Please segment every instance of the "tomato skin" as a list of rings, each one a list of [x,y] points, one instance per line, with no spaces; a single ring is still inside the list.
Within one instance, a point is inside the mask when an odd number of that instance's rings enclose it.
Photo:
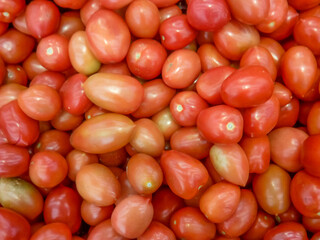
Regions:
[[[141,236],[136,239],[139,240],[156,240],[160,238],[160,239],[167,240],[175,240],[176,238],[172,230],[161,223],[156,221],[152,221],[148,228]]]
[[[297,121],[298,120],[299,112],[299,101],[297,98],[293,98],[289,103],[285,105],[280,108],[280,112],[277,124],[276,123],[276,127],[293,127]]]
[[[9,144],[1,144],[0,147],[0,160],[1,158],[0,167],[0,177],[17,177],[19,176],[28,170],[29,166],[30,158],[27,148],[25,148]]]
[[[278,225],[271,229],[265,234],[264,239],[265,240],[282,240],[297,239],[306,240],[308,239],[306,230],[302,224],[293,222],[286,222]]]
[[[264,136],[258,137],[253,137],[253,138],[245,136],[242,138],[239,144],[242,147],[246,154],[249,162],[249,173],[262,173],[266,171],[268,169],[270,161],[270,142],[267,136],[265,134]]]
[[[289,127],[282,127],[284,128],[273,129],[268,135],[270,141],[271,151],[271,157],[272,161],[276,163],[279,166],[290,172],[295,172],[299,171],[302,167],[301,159],[302,147],[304,141],[308,138],[308,134],[301,130],[295,128]]]
[[[143,100],[143,96],[144,90],[142,86],[138,80],[134,78],[129,76],[116,74],[106,73],[97,73],[90,76],[84,83],[84,91],[87,97],[95,104],[107,110],[117,113],[128,114],[133,112],[137,110]]]
[[[187,17],[186,15],[182,14],[183,15],[174,16],[164,21],[160,24],[159,33],[161,37],[161,43],[166,49],[171,50],[177,50],[183,48],[192,42],[196,38],[197,32],[194,28],[192,28],[188,22]]]
[[[255,198],[253,193],[249,190],[245,189],[241,189],[240,201],[236,210],[234,214],[229,218],[225,221],[217,224],[217,231],[221,234],[228,237],[237,237],[243,234],[248,231],[254,222],[256,218],[258,210],[258,206]]]
[[[139,195],[131,195],[121,201],[115,208],[112,214],[111,218],[111,222],[113,229],[121,235],[128,238],[136,238],[143,234],[150,224],[152,220],[154,210],[150,198],[143,197]]]
[[[202,136],[210,142],[213,143],[227,143],[225,144],[235,143],[239,142],[242,136],[243,132],[243,119],[241,114],[239,110],[235,108],[231,107],[227,105],[218,105],[202,110],[199,114],[197,120],[197,126]]]
[[[45,71],[38,74],[33,78],[29,84],[29,87],[35,85],[41,84],[42,85],[46,85],[56,90],[59,90],[63,84],[65,82],[66,78],[62,73],[58,72],[49,71]]]
[[[159,9],[160,19],[160,23],[161,23],[167,19],[172,18],[170,17],[181,15],[182,13],[181,9],[176,5],[173,5]]]
[[[4,76],[5,74],[1,72],[4,66],[4,63],[2,59],[1,58],[0,63],[0,85],[2,81],[6,84],[11,83],[16,83],[26,86],[28,82],[27,76],[25,70],[19,65],[7,65],[6,67],[6,76]]]
[[[210,159],[215,169],[219,175],[225,179],[230,182],[244,187],[248,181],[249,175],[249,162],[245,153],[243,149],[236,143],[229,144],[216,144],[211,147],[210,152]]]
[[[221,55],[214,45],[210,43],[205,43],[201,44],[197,51],[201,61],[201,67],[203,72],[205,72],[208,70],[213,69],[220,66],[227,66],[230,64],[229,60]]]
[[[66,224],[62,223],[51,223],[45,225],[39,229],[31,236],[30,240],[52,239],[67,240],[72,240],[72,234],[69,228]]]
[[[170,87],[178,89],[182,89],[187,87],[191,85],[200,73],[201,69],[201,64],[200,59],[197,53],[191,50],[187,49],[181,49],[177,50],[170,54],[164,63],[162,70],[162,76],[164,83]]]
[[[297,0],[288,0],[288,3],[296,9],[299,10],[306,10],[314,7],[318,5],[320,2],[319,0],[309,0],[305,1]]]
[[[82,0],[75,2],[71,0],[54,0],[55,4],[63,8],[75,9],[79,9],[83,6],[86,1],[87,0]]]
[[[19,178],[0,178],[0,204],[4,207],[11,209],[27,218],[29,220],[33,220],[41,214],[43,209],[43,198],[40,192],[36,188],[35,186],[28,182]],[[24,196],[22,197],[18,196]]]
[[[120,1],[108,0],[101,0],[100,3],[102,7],[109,9],[120,9],[124,7],[129,4],[132,0],[124,0]]]
[[[102,63],[109,63],[118,62],[122,61],[125,57],[128,51],[130,43],[131,38],[129,30],[126,24],[122,18],[114,12],[110,10],[104,9],[100,9],[91,16],[86,25],[86,29],[87,39],[89,43],[89,47],[97,59]]]
[[[315,58],[312,52],[307,47],[303,46],[294,46],[286,51],[282,58],[281,63],[282,61],[281,68],[281,74],[284,82],[287,87],[299,98],[303,98],[305,95],[311,88],[316,80],[317,67],[317,63]]]
[[[258,213],[256,218],[254,222],[250,228],[242,237],[245,240],[254,240],[263,239],[263,237],[267,231],[275,226],[275,221],[273,217],[273,216],[270,215],[261,210],[258,210]]]
[[[95,204],[87,202],[88,201],[83,200],[81,204],[81,217],[83,221],[92,226],[95,226],[99,224],[105,220],[110,218],[112,213],[114,209],[114,205],[103,207],[96,206]]]
[[[18,104],[17,99],[8,103],[0,108],[0,119],[3,119],[0,122],[0,129],[8,140],[8,143],[17,145],[18,146],[28,146],[34,143],[37,139],[39,135],[39,126],[37,121],[27,116],[21,109]]]
[[[203,31],[215,31],[222,27],[231,20],[231,16],[228,5],[225,0],[212,0],[208,1],[200,0],[192,0],[188,2],[187,15],[188,21],[191,26],[198,30]]]
[[[289,103],[292,99],[293,98],[292,95],[291,91],[284,85],[282,83],[276,82],[275,81],[273,95],[275,95],[278,99],[281,107]]]
[[[18,96],[22,91],[26,89],[26,87],[16,83],[9,83],[0,86],[0,108],[10,102],[18,98]]]
[[[279,69],[280,65],[280,60],[285,51],[282,45],[274,39],[265,37],[261,37],[260,41],[258,45],[266,48],[271,54],[275,63],[276,63],[277,69]]]
[[[263,210],[272,215],[276,215],[285,212],[289,208],[290,204],[290,192],[289,194],[290,187],[290,183],[291,179],[289,174],[284,170],[278,166],[271,163],[267,171],[261,174],[255,175],[253,179],[253,191],[260,206]]]
[[[74,33],[78,32],[76,31],[81,31],[85,30],[85,27],[82,21],[81,20],[79,11],[68,11],[61,14],[60,23],[58,30],[57,31],[58,34],[63,36],[70,40],[70,39]]]
[[[307,230],[311,232],[315,233],[320,231],[320,219],[318,218],[311,218],[303,216],[302,219],[302,223],[303,225],[306,229]]]
[[[160,79],[157,79],[146,82],[142,86],[144,90],[144,96],[142,101],[138,109],[134,112],[132,114],[133,117],[138,118],[150,117],[167,107],[174,96],[176,92],[176,90],[169,87]]]
[[[291,182],[290,187],[290,192],[291,200],[295,208],[303,215],[307,217],[318,218],[318,214],[320,211],[319,197],[320,187],[320,182],[319,178],[313,176],[302,170],[295,174]],[[308,201],[304,201],[307,196]]]
[[[320,152],[317,146],[318,146],[320,139],[320,135],[318,134],[316,135],[312,135],[305,139],[305,140],[302,145],[302,151],[301,162],[306,172],[316,177],[320,177],[320,172],[318,168]]]
[[[62,131],[69,131],[74,129],[80,125],[83,121],[84,117],[80,115],[80,116],[73,115],[68,112],[61,110],[50,122],[51,125],[56,129]]]
[[[0,54],[4,62],[8,64],[17,64],[25,60],[31,53],[35,45],[35,40],[31,37],[13,28],[10,29],[0,36]]]
[[[49,192],[48,196],[46,198],[44,205],[43,213],[46,224],[54,222],[61,222],[67,224],[73,234],[79,230],[81,224],[81,220],[80,209],[81,199],[77,192],[70,188],[61,185]]]
[[[92,229],[89,233],[88,238],[88,240],[101,240],[105,239],[116,240],[124,240],[128,239],[118,234],[113,228],[111,224],[111,220],[110,218],[108,219],[103,221]]]
[[[7,0],[3,1],[2,1],[0,5],[0,12],[2,13],[0,19],[1,22],[6,23],[10,23],[23,11],[26,6],[26,5],[25,1],[21,0],[5,1]]]
[[[170,222],[170,226],[173,231],[177,237],[185,239],[198,239],[205,240],[214,239],[216,232],[216,228],[215,224],[207,220],[203,214],[201,213],[199,209],[191,207],[185,207],[175,212],[172,216]]]
[[[206,169],[202,163],[198,160],[184,153],[177,151],[173,150],[163,151],[160,161],[160,165],[162,169],[167,183],[173,193],[180,197],[184,199],[190,199],[194,197],[198,192],[200,187],[204,186],[208,180],[209,175]],[[192,175],[189,173],[192,172]]]
[[[232,216],[235,212],[240,201],[240,196],[241,194],[239,186],[223,181],[223,182],[216,183],[209,187],[203,194],[200,198],[199,206],[202,213],[212,222],[216,223],[220,223],[226,220]]]
[[[1,207],[0,210],[0,234],[3,240],[12,240],[16,239],[23,240],[28,240],[30,237],[31,232],[30,227],[30,223],[22,216],[14,211],[11,210],[6,208]],[[10,229],[10,231],[7,230]]]
[[[273,82],[270,74],[264,67],[260,66],[246,66],[237,70],[233,73],[222,83],[221,88],[221,96],[223,101],[230,106],[241,108],[245,108],[252,107],[256,106],[265,102],[272,96],[273,90]],[[242,88],[245,84],[248,88]]]

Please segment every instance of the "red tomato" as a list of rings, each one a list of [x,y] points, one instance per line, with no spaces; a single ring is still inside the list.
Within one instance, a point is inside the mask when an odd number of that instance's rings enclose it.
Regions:
[[[268,213],[272,215],[276,215],[285,212],[289,208],[290,204],[290,183],[291,179],[289,174],[284,170],[278,166],[271,163],[268,169],[265,173],[255,175],[253,179],[253,190],[257,200],[261,208]]]
[[[229,10],[228,5],[225,0],[212,0],[208,1],[202,0],[192,0],[188,2],[187,15],[188,21],[191,25],[191,26],[198,30],[205,31],[215,31],[221,28],[231,20],[231,15]]]
[[[288,0],[288,3],[294,7],[295,9],[300,10],[304,10],[309,9],[318,5],[320,2],[319,0],[308,0],[304,1],[300,0]]]
[[[17,177],[21,175],[27,171],[29,167],[30,158],[29,153],[27,148],[19,147],[14,145],[6,144],[1,144],[0,147],[0,176],[3,177]]]
[[[303,225],[299,223],[291,222],[286,222],[278,225],[271,229],[265,234],[264,239],[265,240],[286,240],[295,239],[308,240],[307,233]]]
[[[42,72],[36,75],[29,84],[30,87],[34,85],[46,85],[56,90],[59,90],[63,84],[65,82],[66,78],[62,73],[58,72],[48,71],[44,71],[46,72]]]
[[[163,152],[160,161],[160,165],[163,171],[165,178],[166,182],[174,194],[184,199],[191,199],[196,195],[200,188],[204,186],[208,182],[209,175],[204,165],[198,160],[184,153],[173,150]]]
[[[226,182],[220,182],[213,185],[206,190],[203,194],[200,199],[199,206],[201,211],[210,221],[215,223],[219,223],[223,222],[232,216],[235,212],[237,208],[240,201],[240,187],[236,185]]]
[[[227,0],[227,2],[230,8],[230,10],[234,18],[239,21],[246,24],[253,25],[259,24],[261,22],[266,18],[269,12],[270,5],[270,1],[266,0],[259,1],[249,0],[243,0],[239,1],[233,0]]]
[[[113,228],[111,224],[111,219],[109,219],[102,221],[102,222],[90,230],[88,237],[88,240],[102,240],[106,239],[115,240],[125,240],[128,238],[123,237],[116,232]]]
[[[172,17],[167,19],[160,24],[159,33],[161,38],[161,42],[164,47],[169,50],[177,50],[183,48],[189,44],[194,40],[195,40],[197,33],[195,29],[191,27],[189,23],[188,24],[187,16],[183,14],[181,15],[174,16]]]
[[[259,45],[260,46],[265,47],[271,54],[275,63],[276,63],[277,69],[279,69],[280,65],[280,60],[285,51],[281,44],[275,40],[271,38],[262,37],[260,40]]]
[[[108,206],[114,204],[120,195],[120,184],[118,180],[109,168],[101,164],[97,163],[93,163],[84,166],[80,169],[76,176],[76,187],[79,193],[83,199],[98,206]]]
[[[89,44],[90,49],[98,60],[103,63],[109,63],[118,62],[122,61],[125,57],[128,51],[130,43],[131,38],[129,30],[125,22],[119,15],[114,12],[110,10],[105,9],[101,9],[94,13],[88,21],[86,25],[86,31],[87,37]]]
[[[159,11],[156,5],[151,1],[145,0],[141,0],[129,1],[127,0],[130,4],[126,10],[125,15],[125,19],[131,33],[135,36],[139,38],[153,38],[157,34],[160,24],[160,16]]]
[[[70,0],[54,0],[55,3],[59,6],[63,8],[78,9],[79,9],[83,6],[86,1],[87,0],[81,0],[74,2],[76,1]]]
[[[186,88],[194,82],[200,73],[201,69],[201,64],[200,59],[197,53],[191,50],[187,49],[182,49],[174,51],[172,54],[170,54],[164,63],[162,70],[162,77],[164,82],[170,87],[178,89]]]
[[[304,142],[302,144],[302,149],[301,162],[306,172],[316,177],[320,177],[320,172],[317,166],[318,166],[320,159],[319,160],[320,152],[318,146],[320,139],[320,135],[318,134],[316,135],[312,135],[308,137],[306,137]]]
[[[119,1],[109,0],[100,0],[100,5],[101,3],[102,7],[109,9],[120,9],[124,7],[129,4],[132,0],[123,0]]]
[[[58,8],[53,2],[49,1],[33,1],[28,4],[26,10],[25,15],[27,27],[30,32],[34,37],[39,39],[47,36],[57,31],[59,26],[60,18],[60,13]]]
[[[246,186],[249,176],[249,162],[247,158],[246,154],[243,149],[239,145],[235,143],[229,144],[216,144],[211,147],[210,152],[210,159],[213,166],[219,175],[228,181],[235,184],[242,186]]]
[[[39,229],[31,236],[30,240],[34,240],[51,239],[68,240],[72,240],[72,234],[69,228],[66,224],[62,223],[51,223],[45,225]]]
[[[222,83],[221,88],[221,96],[223,101],[228,105],[240,108],[244,108],[253,107],[266,102],[272,95],[273,91],[273,82],[270,74],[264,67],[260,66],[246,66],[237,70],[233,73]]]
[[[70,188],[61,185],[56,188],[50,191],[46,198],[44,205],[43,213],[46,224],[56,222],[61,222],[67,224],[73,234],[78,231],[80,227],[81,223],[81,216],[80,211],[81,199],[77,192]]]
[[[31,232],[29,222],[22,216],[14,211],[11,210],[6,208],[1,207],[0,210],[0,234],[3,240],[11,240],[15,239],[24,240],[29,240]]]
[[[131,195],[121,201],[115,208],[112,214],[111,219],[111,223],[114,230],[121,235],[127,238],[136,238],[142,235],[146,231],[152,220],[154,211],[151,202],[150,198],[143,197],[139,195]]]
[[[207,220],[200,210],[196,208],[190,207],[185,207],[175,212],[171,218],[170,222],[170,226],[173,231],[177,237],[185,239],[194,239],[209,240],[214,238],[216,233],[216,228],[215,224]]]
[[[258,209],[257,203],[253,193],[246,189],[242,189],[241,192],[240,201],[234,214],[224,222],[217,224],[217,231],[221,234],[228,237],[237,237],[243,234],[248,231],[253,224],[255,220],[257,215]]]
[[[87,23],[91,16],[100,9],[102,8],[101,4],[99,3],[103,1],[97,0],[87,0],[87,1],[82,7],[80,10],[80,17],[85,26]]]
[[[167,19],[172,18],[170,17],[181,15],[182,13],[181,9],[176,5],[173,5],[159,9],[160,20],[160,24],[161,23]]]
[[[112,213],[114,209],[114,205],[107,206],[103,207],[96,206],[95,204],[87,202],[88,201],[83,200],[81,204],[81,216],[83,220],[84,221],[88,224],[92,226],[95,226],[99,224],[105,220],[110,218]]]
[[[270,141],[271,153],[271,157],[272,161],[287,171],[291,172],[295,172],[299,171],[302,167],[301,158],[301,154],[303,142],[308,138],[308,134],[301,130],[295,128],[289,127],[283,127],[274,130],[270,132],[268,136]]]
[[[33,52],[27,57],[23,63],[23,67],[26,72],[27,75],[29,79],[33,79],[34,77],[40,73],[47,71],[47,69],[43,66],[40,63],[36,55],[36,52]]]
[[[78,31],[82,31],[85,30],[85,27],[82,21],[81,20],[79,11],[66,11],[68,12],[64,12],[61,16],[59,28],[57,31],[58,34],[63,36],[69,39],[73,36],[72,35]]]
[[[198,54],[200,58],[202,71],[205,72],[208,70],[213,69],[220,66],[228,66],[230,63],[228,59],[222,56],[213,44],[209,43],[203,43],[205,44],[201,44],[197,51]]]
[[[245,152],[249,162],[249,172],[252,173],[262,173],[266,171],[268,169],[270,161],[270,143],[268,138],[265,134],[264,136],[258,137],[250,137],[244,136],[240,142],[240,146],[242,147]]]
[[[295,98],[293,98],[289,103],[285,105],[280,108],[280,112],[277,124],[276,123],[276,127],[293,127],[297,121],[298,120],[299,112],[299,100],[298,100]]]
[[[311,232],[315,233],[320,231],[320,219],[318,218],[311,218],[303,216],[302,219],[302,223],[303,225],[306,229],[307,230]]]
[[[296,209],[303,215],[307,217],[319,217],[320,207],[319,195],[320,193],[320,178],[316,177],[310,175],[306,172],[302,170],[297,173],[293,178],[290,185],[290,192],[291,200]]]
[[[16,83],[26,86],[28,82],[27,76],[25,70],[19,65],[7,65],[6,68],[7,75],[4,77],[5,72],[4,74],[0,73],[0,84],[3,79],[5,84],[12,83]],[[2,68],[4,64],[1,58],[0,63],[1,61],[0,65],[1,65],[0,69],[4,69]]]
[[[235,143],[239,142],[242,136],[243,132],[243,119],[241,114],[239,110],[235,108],[231,107],[227,105],[220,105],[212,107],[202,110],[199,114],[197,120],[197,126],[202,136],[210,142],[215,143]]]
[[[289,103],[292,99],[292,93],[286,86],[281,83],[277,82],[275,82],[274,87],[273,95],[274,95],[278,98],[280,105],[280,107],[284,106]]]
[[[286,222],[301,222],[301,215],[296,209],[293,205],[294,204],[291,204],[287,211],[284,212],[280,214],[275,216],[275,221],[276,219],[277,223]]]
[[[176,238],[172,230],[161,223],[156,221],[152,221],[148,228],[141,236],[136,239],[139,240],[156,240],[160,238],[160,239],[167,240],[175,240]]]
[[[0,90],[0,108],[10,102],[16,99],[17,99],[19,94],[26,89],[26,87],[16,83],[9,83],[7,84],[1,85]]]
[[[0,7],[1,16],[0,19],[1,22],[10,23],[22,12],[26,5],[26,2],[23,0],[5,0],[1,2]]]
[[[79,126],[82,122],[84,118],[82,115],[78,116],[70,114],[70,113],[63,110],[61,110],[50,122],[51,125],[56,129],[62,131],[67,131],[72,130]]]
[[[308,129],[308,133],[312,135],[319,134],[320,132],[320,128],[318,118],[319,120],[320,114],[320,102],[318,101],[317,101],[313,103],[312,106],[309,111],[307,118],[307,124],[306,124]]]

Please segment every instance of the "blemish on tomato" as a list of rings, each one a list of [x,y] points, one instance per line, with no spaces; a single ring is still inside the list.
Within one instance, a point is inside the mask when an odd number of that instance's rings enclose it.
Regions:
[[[178,112],[182,112],[183,110],[183,106],[179,104],[179,106],[178,104],[176,108]]]

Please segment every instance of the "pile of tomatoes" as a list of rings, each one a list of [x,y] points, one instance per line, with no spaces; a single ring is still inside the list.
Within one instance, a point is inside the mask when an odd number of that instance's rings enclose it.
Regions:
[[[293,240],[320,240],[320,0],[31,0],[0,0],[0,240],[114,240],[118,239],[159,240],[183,239],[188,240],[232,239],[255,240]]]

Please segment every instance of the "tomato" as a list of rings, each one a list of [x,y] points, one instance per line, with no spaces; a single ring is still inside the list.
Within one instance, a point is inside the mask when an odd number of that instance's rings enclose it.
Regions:
[[[260,42],[260,37],[258,31],[252,26],[239,22],[235,20],[232,20],[218,30],[214,32],[213,37],[214,43],[217,48],[222,55],[230,60],[239,60],[244,52],[251,47],[256,45]]]
[[[316,177],[320,177],[320,172],[317,167],[319,163],[319,155],[320,153],[317,146],[318,146],[320,139],[320,135],[316,134],[318,135],[312,135],[308,137],[306,137],[304,143],[303,141],[302,146],[301,150],[302,150],[301,162],[306,172]]]
[[[153,38],[157,34],[160,24],[160,18],[159,11],[156,5],[152,1],[142,0],[136,0],[131,2],[126,10],[125,15],[125,19],[131,33],[135,36],[139,38]]]
[[[81,199],[77,192],[70,188],[61,185],[54,189],[51,190],[46,198],[44,205],[43,213],[46,224],[54,222],[61,222],[67,224],[73,234],[78,231],[80,227],[81,223],[81,218],[80,209]]]
[[[308,239],[306,230],[302,224],[293,222],[286,222],[278,225],[271,229],[265,234],[264,239],[267,240],[282,240],[297,239],[306,240]]]
[[[186,128],[181,128],[175,131],[172,135],[170,139],[170,143],[171,149],[186,153],[193,157],[198,159],[202,159],[206,158],[209,154],[210,149],[212,145],[211,143],[210,143],[202,137],[199,131],[196,127],[184,127]]]
[[[114,209],[114,205],[107,206],[103,207],[96,206],[95,204],[87,202],[88,201],[83,200],[81,204],[81,216],[83,220],[84,221],[88,224],[92,226],[95,226],[102,222],[106,219],[110,218],[112,213]]]
[[[172,18],[170,17],[181,15],[182,13],[181,9],[176,5],[173,5],[159,9],[160,20],[160,24],[161,23],[167,19]]]
[[[114,113],[107,113],[95,117],[85,121],[77,128],[72,132],[70,139],[71,145],[75,148],[82,151],[90,153],[104,153],[113,151],[121,148],[127,144],[130,140],[135,124],[126,116]]]
[[[69,11],[65,12],[61,15],[59,29],[58,27],[57,33],[69,39],[73,36],[72,35],[78,31],[82,31],[85,30],[85,27],[82,21],[81,20],[79,11]]]
[[[311,88],[313,84],[316,80],[317,66],[316,60],[313,54],[307,47],[301,46],[294,46],[287,51],[283,56],[281,62],[282,60],[281,69],[282,77],[285,84],[298,98],[302,98]]]
[[[223,222],[217,224],[217,231],[221,234],[228,237],[237,237],[243,234],[248,231],[253,224],[255,220],[257,215],[258,209],[257,203],[253,193],[249,190],[243,188],[241,191],[240,201],[238,205],[236,210],[232,216]]]
[[[23,63],[23,67],[26,72],[27,75],[29,79],[33,79],[37,74],[47,71],[47,69],[43,66],[40,63],[36,55],[36,52],[33,52],[27,57]]]
[[[131,38],[129,30],[124,20],[118,15],[114,12],[110,10],[104,9],[100,9],[91,16],[86,25],[86,34],[90,49],[95,56],[100,62],[104,63],[108,63],[119,62],[124,59],[128,51],[130,43]]]
[[[167,53],[165,48],[157,41],[152,39],[139,39],[131,43],[126,59],[129,68],[132,73],[133,74],[138,77],[147,80],[153,79],[160,75],[161,71],[162,71],[162,67],[167,57]],[[140,1],[146,1],[142,0]]]
[[[40,63],[47,69],[53,71],[64,71],[70,68],[71,64],[68,49],[69,40],[65,37],[61,35],[57,34],[53,34],[41,39],[37,47],[37,52],[36,50],[37,57]]]
[[[271,54],[275,63],[276,63],[277,69],[279,69],[280,65],[280,60],[285,51],[282,45],[274,39],[265,37],[261,37],[259,44],[259,46],[265,47]]]
[[[5,0],[1,2],[0,7],[1,16],[0,19],[1,22],[10,23],[22,12],[26,5],[25,1],[21,0],[11,0],[9,1]]]
[[[305,1],[297,0],[288,0],[288,3],[296,9],[299,10],[306,10],[311,8],[317,6],[320,2],[319,0],[309,0]]]
[[[47,36],[54,33],[58,29],[60,20],[60,13],[58,8],[53,2],[49,1],[33,1],[28,4],[26,10],[25,15],[27,27],[30,32],[34,37],[39,39]]]
[[[270,74],[264,67],[260,66],[246,66],[239,69],[234,72],[222,83],[221,88],[221,97],[224,102],[229,105],[234,107],[243,108],[253,107],[263,103],[267,101],[272,95],[273,91],[273,83],[272,78]],[[243,86],[247,86],[244,88]]]
[[[101,240],[105,239],[116,240],[125,240],[128,238],[123,237],[116,232],[113,228],[111,224],[111,219],[108,219],[103,221],[92,229],[89,234],[88,236],[88,240]]]
[[[36,188],[35,186],[28,182],[19,178],[0,178],[0,204],[4,207],[11,209],[27,218],[29,220],[33,220],[41,214],[43,209],[43,198],[40,192]],[[18,197],[22,195],[24,197]]]
[[[276,219],[277,223],[286,222],[301,222],[301,215],[296,209],[293,205],[294,204],[291,204],[287,211],[284,212],[280,214],[275,216],[275,221]]]
[[[198,160],[184,153],[173,150],[163,152],[160,161],[160,165],[163,171],[165,178],[166,182],[174,194],[184,199],[191,199],[196,195],[200,188],[204,186],[208,180],[209,175],[204,165]]]
[[[270,142],[267,136],[265,134],[264,136],[258,137],[250,137],[244,136],[239,143],[245,152],[249,162],[249,172],[252,173],[262,173],[266,171],[268,169],[270,161]]]
[[[170,87],[178,89],[186,88],[193,83],[200,73],[201,69],[201,64],[200,59],[197,53],[191,50],[185,49],[175,50],[172,54],[170,54],[164,63],[162,70],[162,77],[164,82]]]
[[[45,71],[38,74],[33,78],[29,84],[29,86],[42,84],[40,85],[46,85],[56,90],[59,90],[63,84],[65,82],[66,78],[63,74],[59,72],[49,71]]]
[[[254,222],[250,228],[242,237],[244,240],[248,240],[263,239],[263,237],[267,231],[275,226],[275,222],[272,216],[268,214],[261,210],[258,210],[258,212],[256,218]]]
[[[3,177],[17,177],[21,175],[27,171],[29,167],[30,157],[27,148],[19,147],[14,145],[6,144],[1,144],[0,147],[0,160],[1,158],[0,167],[0,176]]]
[[[239,142],[242,136],[243,132],[243,119],[241,114],[239,110],[235,108],[231,107],[227,105],[218,105],[202,110],[199,114],[197,120],[197,126],[199,130],[201,135],[207,140],[213,143],[235,143]]]
[[[153,214],[153,207],[151,203],[151,199],[149,198],[143,197],[139,195],[131,195],[121,201],[115,208],[112,214],[111,219],[111,223],[114,230],[121,235],[128,238],[136,238],[143,234],[150,224],[152,220]]]
[[[224,0],[212,0],[208,1],[200,0],[192,0],[188,2],[187,15],[188,21],[191,25],[191,26],[198,30],[205,31],[215,31],[221,28],[231,20],[231,15],[228,6],[227,2]]]
[[[169,50],[177,50],[182,48],[186,46],[192,42],[196,37],[197,33],[195,29],[188,23],[187,16],[184,14],[180,15],[179,15],[171,17],[167,19],[161,23],[159,29],[159,33],[161,38],[161,42],[164,47]]]
[[[56,4],[61,7],[63,8],[78,9],[79,9],[83,6],[86,1],[87,0],[82,0],[75,2],[71,0],[54,0],[55,4]]]
[[[99,3],[103,1],[97,0],[87,0],[87,1],[82,7],[80,10],[80,16],[81,20],[85,26],[87,23],[91,16],[100,9],[102,8],[101,4]]]
[[[26,86],[28,82],[27,76],[25,70],[19,65],[7,65],[6,67],[6,71],[7,73],[5,77],[0,72],[0,79],[2,79],[4,78],[4,82],[5,84],[12,83],[16,83]],[[2,63],[3,65],[5,64],[3,63]],[[1,80],[0,81],[1,84]]]
[[[220,66],[227,66],[231,63],[226,58],[222,56],[213,44],[208,43],[204,43],[198,48],[197,52],[200,58],[202,71],[205,72],[208,70],[213,69]]]
[[[290,172],[295,172],[299,171],[302,167],[301,158],[301,154],[303,142],[308,138],[308,134],[301,130],[295,128],[289,127],[283,127],[274,130],[270,132],[268,136],[270,141],[271,152],[271,157],[272,161],[276,163],[279,166]]]
[[[150,117],[155,114],[162,110],[167,106],[168,106],[171,100],[174,96],[176,92],[176,90],[169,87],[160,79],[156,79],[144,83],[142,86],[144,90],[144,94],[143,99],[139,107],[136,111],[132,113],[132,116],[136,118]]]
[[[162,151],[164,150],[165,142],[164,136],[156,124],[156,123],[151,120],[147,118],[141,118],[135,122],[135,127],[132,133],[130,143],[133,148],[134,148],[136,152],[143,153],[147,154],[153,157],[157,157],[161,155]]]
[[[247,158],[246,154],[242,148],[236,143],[229,144],[216,144],[211,147],[210,152],[210,159],[213,166],[219,175],[231,183],[233,183],[241,186],[245,186],[248,180],[249,176],[249,162]]]
[[[0,36],[0,55],[4,62],[8,64],[17,64],[23,61],[29,56],[33,49],[35,45],[35,40],[31,37],[17,30],[13,29],[10,29]]]
[[[251,0],[249,1],[245,0],[239,1],[231,0],[227,0],[228,5],[232,14],[235,19],[243,23],[251,25],[255,25],[260,23],[261,22],[268,16],[270,5],[270,1],[265,0],[259,1],[255,1]]]
[[[320,102],[319,101],[312,103],[312,107],[311,107],[307,117],[307,125],[306,123],[308,130],[309,134],[314,135],[314,134],[318,134],[320,133],[318,124],[319,112],[319,106]]]
[[[320,231],[320,219],[318,218],[311,218],[303,216],[302,219],[302,223],[306,229],[307,230],[311,232],[315,233]]]
[[[297,121],[298,120],[299,112],[299,100],[295,98],[293,98],[289,103],[285,105],[280,108],[280,112],[277,124],[276,123],[276,127],[293,127]]]
[[[81,73],[85,75],[90,75],[98,71],[101,65],[101,64],[95,57],[91,51],[88,44],[85,31],[78,31],[71,36],[68,47],[68,51],[70,58],[71,63],[73,67],[77,70],[77,72]]]
[[[54,118],[50,121],[50,124],[56,129],[62,131],[67,131],[72,130],[79,126],[82,122],[84,118],[84,117],[80,115],[80,116],[73,115],[68,112],[62,110],[57,114],[56,114]]]
[[[120,183],[121,187],[121,193],[119,197],[115,203],[115,205],[118,205],[121,201],[129,196],[133,195],[137,195],[138,194],[133,187],[130,182],[127,175],[126,171],[122,171],[124,172],[119,173],[118,177],[117,177]],[[147,194],[146,196],[148,196]]]
[[[120,1],[108,0],[101,0],[100,3],[102,6],[103,7],[109,9],[120,9],[128,5],[132,0],[124,0]]]
[[[3,134],[7,139],[10,144],[15,144],[19,146],[28,146],[34,143],[37,139],[39,135],[39,126],[37,121],[27,116],[21,109],[18,104],[17,99],[8,103],[0,108],[0,119],[3,119],[0,122],[0,129],[3,133]]]
[[[0,108],[10,102],[17,99],[19,94],[24,90],[26,89],[26,87],[16,83],[9,83],[0,86]]]
[[[197,119],[198,116],[201,111],[209,107],[208,106],[208,105],[196,92],[192,91],[182,91],[178,93],[172,98],[172,99],[170,103],[170,110],[173,117],[178,124],[182,126],[188,127],[196,125]]]
[[[90,76],[84,83],[83,89],[87,97],[95,104],[107,110],[112,111],[117,113],[128,114],[136,111],[142,102],[143,98],[143,93],[144,91],[142,86],[138,80],[129,76],[116,74],[106,73],[97,73]]]
[[[10,240],[14,239],[27,240],[30,238],[30,225],[28,221],[22,216],[14,211],[11,210],[6,208],[1,207],[0,210],[0,234],[3,240]]]
[[[296,209],[303,215],[307,217],[319,217],[320,207],[319,195],[320,187],[320,182],[319,178],[310,175],[303,170],[295,174],[291,182],[290,187],[290,192],[291,200]]]
[[[207,220],[203,214],[201,213],[199,209],[190,207],[185,207],[175,212],[171,218],[170,222],[170,226],[173,231],[177,237],[185,239],[193,239],[197,238],[198,239],[205,240],[214,239],[216,232],[216,228],[215,224]]]
[[[153,158],[147,154],[139,153],[131,157],[126,167],[126,171],[128,179],[130,183],[136,192],[140,194],[152,194],[161,186],[163,178],[163,174],[161,169],[157,161]]]
[[[76,187],[79,193],[83,199],[98,206],[108,206],[114,204],[117,199],[120,195],[120,184],[118,180],[108,167],[98,163],[93,163],[81,167],[76,176]]]
[[[170,220],[171,217],[174,212],[181,208],[185,206],[183,199],[174,194],[168,187],[162,187],[152,195],[152,204],[154,208],[154,213],[153,218],[154,220],[166,225],[167,226],[169,226]]]
[[[39,229],[31,236],[30,240],[52,239],[67,240],[72,240],[72,234],[69,228],[66,224],[62,223],[51,223],[45,225]]]
[[[156,221],[152,221],[148,228],[141,236],[136,239],[139,240],[155,240],[161,238],[159,239],[168,240],[175,240],[176,238],[172,230],[161,223]]]
[[[290,204],[290,183],[291,179],[289,174],[284,170],[278,166],[271,163],[267,171],[261,174],[255,175],[253,179],[253,190],[257,200],[261,208],[268,213],[272,215],[276,215],[285,212],[289,208]]]
[[[318,240],[320,236],[320,232],[316,232],[318,233],[314,234],[310,240]]]
[[[278,99],[281,107],[289,103],[292,99],[292,93],[286,86],[281,83],[277,82],[275,82],[274,87],[273,95],[275,95]]]

